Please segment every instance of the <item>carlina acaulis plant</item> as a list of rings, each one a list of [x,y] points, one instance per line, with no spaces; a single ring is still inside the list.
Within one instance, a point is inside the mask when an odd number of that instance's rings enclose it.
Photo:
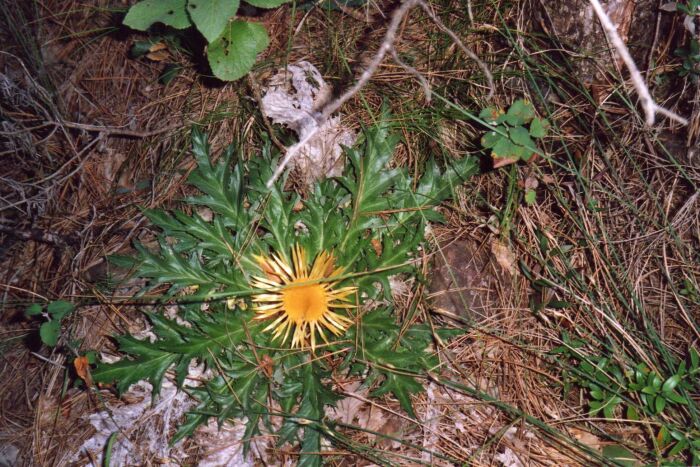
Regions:
[[[358,146],[346,149],[347,167],[341,176],[319,182],[305,198],[285,188],[284,178],[270,188],[265,185],[277,163],[269,144],[263,144],[259,155],[240,158],[232,145],[213,164],[205,134],[192,130],[192,152],[198,162],[187,181],[201,193],[184,199],[192,211],[144,209],[144,213],[156,228],[158,242],[155,249],[136,243],[137,256],[111,258],[123,267],[132,267],[138,276],[148,280],[146,291],[165,285],[168,289],[145,311],[156,339],[151,342],[127,335],[115,337],[124,356],[117,363],[98,363],[92,374],[96,383],[113,383],[120,394],[142,379],[151,383],[156,397],[166,374],[174,375],[175,383],[199,402],[173,437],[172,444],[190,435],[213,416],[220,423],[236,418],[246,420],[245,449],[258,433],[273,434],[279,445],[299,446],[299,465],[321,465],[322,437],[332,444],[341,439],[330,432],[325,410],[342,398],[333,381],[360,380],[372,398],[391,394],[410,417],[415,417],[410,395],[423,391],[423,375],[440,367],[433,340],[436,333],[443,341],[463,331],[433,327],[411,320],[398,323],[388,278],[394,274],[415,275],[427,223],[444,221],[435,207],[453,194],[453,188],[479,170],[476,159],[447,160],[443,169],[432,159],[426,161],[419,177],[402,168],[389,168],[399,137],[391,131],[389,115],[384,114],[378,124],[365,130]],[[194,386],[187,380],[188,370],[194,364],[205,367],[212,378]],[[177,320],[165,316],[163,306],[177,303]],[[206,219],[196,213],[203,206],[214,214]],[[269,422],[272,415],[284,418],[280,428]]]
[[[252,288],[264,289],[265,293],[255,294],[251,300],[256,304],[253,309],[257,314],[256,319],[261,320],[275,319],[262,332],[273,330],[275,339],[284,334],[282,342],[286,342],[291,330],[292,334],[291,348],[307,347],[309,342],[313,351],[316,347],[316,333],[320,335],[324,342],[328,343],[324,328],[336,336],[341,335],[354,321],[332,310],[356,308],[354,304],[348,303],[348,298],[358,290],[355,286],[337,287],[344,272],[344,267],[335,267],[335,259],[332,253],[322,251],[316,258],[309,271],[305,249],[296,244],[292,251],[292,265],[275,253],[271,257],[255,256],[266,277],[254,277],[251,283]]]

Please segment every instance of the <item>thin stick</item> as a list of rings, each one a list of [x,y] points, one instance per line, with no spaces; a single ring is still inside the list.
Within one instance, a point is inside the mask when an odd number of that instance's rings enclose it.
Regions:
[[[423,0],[417,0],[417,4],[421,7],[434,23],[447,34],[462,51],[466,55],[472,60],[475,61],[484,74],[488,82],[489,89],[489,93],[487,96],[487,100],[492,98],[495,91],[495,87],[492,74],[484,62],[478,58],[474,52],[470,50],[454,32],[444,24],[440,18],[436,15],[427,3]]]
[[[426,102],[429,103],[431,102],[432,94],[430,86],[427,80],[418,70],[402,61],[399,56],[395,48],[393,46],[391,49],[392,58],[396,62],[410,74],[414,76],[420,83],[423,89],[425,96]]]
[[[667,109],[660,106],[655,103],[643,78],[629,52],[624,42],[619,35],[616,28],[598,0],[590,0],[590,1],[609,40],[624,62],[630,73],[633,85],[639,96],[646,118],[646,124],[649,126],[654,126],[656,113],[659,113],[668,118],[676,121],[684,125],[688,125],[688,120]]]

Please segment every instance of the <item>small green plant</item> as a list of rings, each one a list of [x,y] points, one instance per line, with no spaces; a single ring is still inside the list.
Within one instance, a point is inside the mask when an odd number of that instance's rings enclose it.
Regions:
[[[700,42],[694,38],[690,40],[688,48],[679,48],[674,51],[674,55],[675,55],[683,59],[679,75],[683,77],[688,76],[693,82],[697,82],[700,75]]]
[[[41,325],[39,331],[39,335],[43,343],[50,347],[56,347],[60,335],[62,319],[74,311],[74,305],[67,301],[59,300],[48,303],[45,307],[37,303],[30,305],[24,313],[29,317],[40,316],[45,320]]]
[[[670,2],[662,7],[662,9],[668,9],[675,8],[679,12],[683,13],[688,16],[700,15],[700,0],[687,0],[687,3],[679,2]]]
[[[565,358],[574,363],[574,369],[565,373],[566,389],[573,383],[587,392],[590,416],[601,416],[610,420],[626,419],[636,421],[646,418],[652,418],[660,423],[655,439],[659,451],[663,452],[671,465],[680,458],[686,458],[693,465],[700,465],[700,427],[690,419],[683,409],[694,405],[691,395],[697,392],[700,373],[700,355],[695,348],[691,348],[687,359],[679,362],[674,373],[669,376],[662,376],[642,362],[631,367],[624,366],[616,359],[601,355],[584,355],[585,342],[563,334],[563,345],[552,350],[550,354]]]
[[[208,45],[206,51],[209,64],[214,75],[221,80],[232,81],[239,79],[251,70],[259,54],[267,48],[269,40],[265,27],[259,23],[236,19],[240,4],[240,0],[142,0],[131,7],[123,21],[127,27],[146,32],[154,23],[160,23],[178,30],[194,27],[206,40]],[[275,8],[291,0],[245,0],[248,5],[260,8]]]
[[[131,259],[139,275],[150,280],[150,288],[168,284],[167,292],[155,299],[159,304],[173,301],[179,304],[179,323],[155,311],[147,313],[157,339],[153,342],[123,335],[116,339],[127,357],[114,364],[100,363],[92,373],[95,382],[114,383],[121,394],[139,380],[149,380],[156,395],[166,372],[173,369],[179,386],[184,386],[189,366],[197,362],[215,375],[203,385],[185,389],[200,401],[176,434],[173,442],[187,436],[213,416],[220,422],[237,417],[247,419],[246,441],[264,428],[277,434],[279,445],[300,443],[300,465],[320,465],[321,438],[336,439],[334,424],[325,417],[325,406],[334,406],[341,396],[334,384],[345,379],[359,380],[373,398],[391,393],[410,417],[415,416],[410,396],[423,390],[422,376],[438,367],[438,359],[430,349],[435,335],[444,340],[460,332],[416,323],[413,316],[397,319],[388,276],[417,273],[414,260],[418,258],[427,221],[442,221],[434,207],[453,194],[453,188],[479,169],[474,158],[455,160],[443,171],[432,160],[427,163],[423,176],[414,181],[404,168],[388,168],[397,140],[385,122],[366,131],[362,147],[347,150],[349,165],[342,176],[319,183],[306,199],[284,189],[284,179],[269,189],[265,187],[276,161],[265,146],[262,154],[243,163],[231,147],[212,165],[206,137],[197,131],[192,132],[193,150],[198,166],[188,181],[203,193],[184,200],[194,208],[204,206],[215,213],[211,220],[181,211],[144,210],[145,214],[160,230],[160,247],[153,252],[138,244],[139,256]],[[276,430],[270,420],[275,416],[283,418],[281,426]]]
[[[540,139],[545,137],[550,127],[548,120],[536,117],[534,106],[528,100],[519,99],[512,104],[507,111],[497,107],[489,107],[482,110],[479,117],[487,123],[496,127],[482,136],[481,141],[482,148],[491,149],[491,155],[494,160],[494,167],[498,167],[521,160],[526,161],[539,152],[533,138]]]

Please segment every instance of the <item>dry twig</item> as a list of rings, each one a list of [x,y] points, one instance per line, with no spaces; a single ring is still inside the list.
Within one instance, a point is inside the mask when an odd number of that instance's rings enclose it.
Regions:
[[[619,35],[616,28],[598,0],[589,0],[594,9],[609,40],[620,56],[629,70],[633,85],[637,92],[641,100],[641,104],[644,110],[646,118],[646,124],[649,126],[654,126],[656,113],[659,113],[684,125],[688,125],[688,121],[684,118],[669,110],[655,103],[645,82],[642,76],[630,54],[624,42]]]

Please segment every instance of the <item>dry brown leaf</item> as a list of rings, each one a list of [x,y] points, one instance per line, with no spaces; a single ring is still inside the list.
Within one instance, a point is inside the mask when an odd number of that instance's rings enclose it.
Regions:
[[[514,276],[518,274],[515,254],[510,249],[510,248],[498,239],[494,239],[491,244],[491,251],[499,265],[512,276]]]
[[[575,439],[576,439],[581,443],[595,450],[601,450],[601,442],[599,438],[591,433],[577,428],[571,428],[569,430]]]
[[[163,61],[169,58],[169,52],[166,50],[160,50],[155,52],[150,52],[145,56],[149,59],[153,61],[158,62]]]
[[[92,380],[90,372],[88,358],[85,356],[78,356],[73,362],[75,370],[78,376],[90,387],[93,385]]]

